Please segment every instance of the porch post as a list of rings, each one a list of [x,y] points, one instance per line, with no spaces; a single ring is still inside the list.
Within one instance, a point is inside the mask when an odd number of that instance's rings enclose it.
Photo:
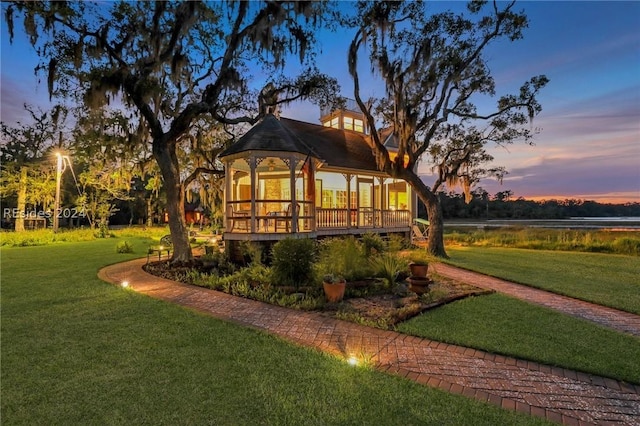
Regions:
[[[297,227],[298,217],[296,205],[296,192],[295,181],[296,175],[295,171],[297,164],[298,160],[294,158],[291,158],[289,168],[290,166],[290,183],[291,205],[291,233],[297,233]]]
[[[256,172],[256,158],[251,156],[250,163],[250,172],[251,180],[250,178],[251,198],[251,211],[250,215],[251,219],[251,225],[250,229],[252,234],[256,232]]]
[[[346,173],[348,174],[342,175],[344,176],[346,180],[347,196],[347,219],[346,217],[347,229],[352,228],[351,213],[352,208],[351,201],[351,174]]]
[[[305,195],[305,201],[308,201],[305,205],[305,210],[309,207],[309,212],[305,211],[305,217],[311,215],[311,219],[305,219],[305,222],[310,221],[309,231],[316,232],[316,217],[315,194],[316,191],[315,186],[315,161],[310,157],[308,157],[307,162],[307,184],[305,187],[306,194]]]
[[[223,214],[224,222],[224,230],[228,232],[232,230],[228,228],[229,220],[229,206],[228,202],[233,200],[232,188],[233,176],[231,167],[232,161],[226,161],[225,164],[226,171],[225,176],[225,190],[223,196],[224,216]]]
[[[378,207],[378,211],[377,215],[374,215],[374,222],[376,222],[378,227],[385,227],[385,223],[384,212],[385,208],[384,203],[385,205],[384,190],[384,177],[378,177],[379,186],[378,195],[378,199],[376,203]],[[376,217],[380,218],[376,221]]]

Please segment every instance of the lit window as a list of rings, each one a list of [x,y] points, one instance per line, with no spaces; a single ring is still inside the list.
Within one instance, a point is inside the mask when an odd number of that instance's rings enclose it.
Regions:
[[[343,120],[343,128],[346,130],[354,130],[353,119],[352,117],[344,117]]]
[[[339,128],[339,119],[338,117],[334,117],[331,121],[331,127],[337,129]]]
[[[353,129],[358,132],[364,133],[364,127],[363,120],[355,119],[354,122],[354,127]]]
[[[323,126],[326,127],[331,127],[331,122],[329,121],[325,121],[324,123],[323,121]]]

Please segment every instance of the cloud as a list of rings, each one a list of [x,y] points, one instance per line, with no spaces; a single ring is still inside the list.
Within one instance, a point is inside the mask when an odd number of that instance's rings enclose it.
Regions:
[[[517,196],[522,196],[526,198],[557,198],[559,194],[563,194],[561,198],[585,198],[586,196],[602,198],[609,198],[616,194],[624,194],[640,202],[640,166],[638,162],[638,151],[631,146],[631,150],[625,158],[620,158],[619,154],[583,155],[576,158],[559,157],[551,158],[539,157],[537,163],[526,167],[513,169],[504,180],[501,190],[511,189]],[[488,188],[497,189],[499,186],[487,180],[479,184],[492,193]]]

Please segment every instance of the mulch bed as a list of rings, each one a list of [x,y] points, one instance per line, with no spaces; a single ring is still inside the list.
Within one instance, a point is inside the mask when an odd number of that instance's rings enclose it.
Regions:
[[[429,290],[426,294],[419,296],[406,290],[407,284],[400,283],[393,293],[346,299],[341,304],[328,304],[324,310],[339,318],[351,320],[367,325],[375,326],[380,328],[389,329],[399,323],[426,311],[463,298],[493,293],[493,291],[479,288],[450,279],[439,276],[430,276],[432,282],[429,286]]]
[[[423,312],[466,297],[488,294],[494,291],[483,289],[451,279],[436,275],[429,275],[432,281],[426,294],[419,296],[407,290],[407,284],[403,282],[399,283],[395,288],[382,294],[378,291],[373,294],[362,297],[347,297],[340,303],[325,303],[321,311],[328,316],[335,317],[385,329],[393,328],[396,324],[411,318]],[[148,273],[168,279],[180,282],[186,282],[187,273],[194,269],[201,269],[201,264],[196,260],[193,264],[170,266],[167,261],[151,262],[143,267]],[[347,289],[360,290],[373,285],[373,281],[347,282]],[[284,287],[279,290],[289,293]],[[316,294],[322,294],[318,288]]]

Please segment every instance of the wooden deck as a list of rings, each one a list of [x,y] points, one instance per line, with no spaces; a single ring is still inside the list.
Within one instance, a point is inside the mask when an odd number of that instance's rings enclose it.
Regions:
[[[361,208],[357,210],[347,209],[323,209],[317,208],[314,216],[299,215],[294,219],[293,214],[282,212],[278,214],[256,215],[252,217],[249,211],[239,212],[227,218],[227,229],[224,233],[224,240],[231,240],[271,241],[283,239],[290,236],[316,238],[325,236],[360,235],[369,232],[384,234],[393,233],[409,233],[411,229],[411,215],[409,210],[382,210],[370,208]]]

